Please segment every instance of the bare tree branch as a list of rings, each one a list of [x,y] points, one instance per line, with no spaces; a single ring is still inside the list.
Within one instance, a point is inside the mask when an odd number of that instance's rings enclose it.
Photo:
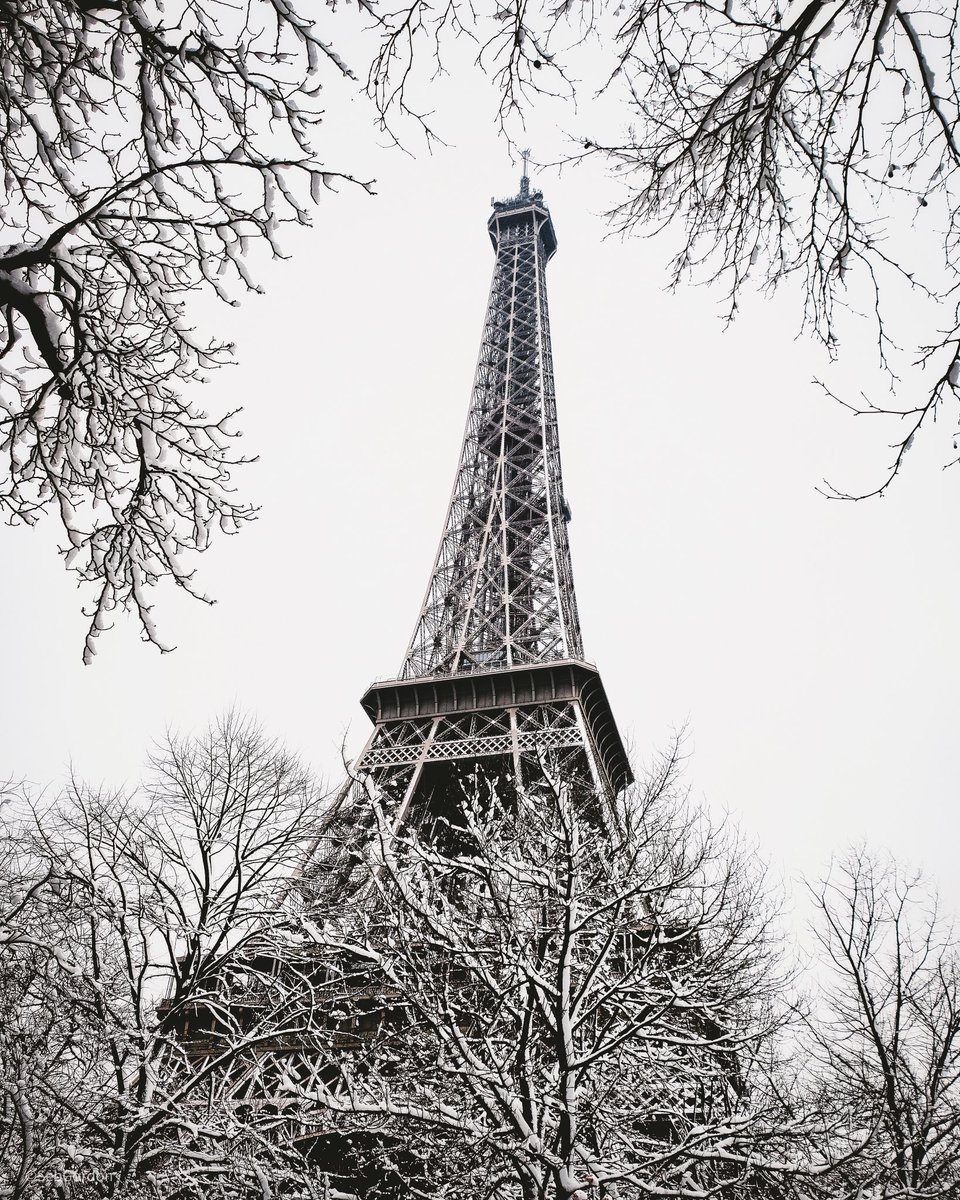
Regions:
[[[152,618],[149,589],[164,578],[204,601],[188,561],[216,532],[234,533],[255,516],[255,508],[235,494],[232,469],[250,460],[236,451],[235,413],[209,417],[196,404],[195,385],[230,357],[231,347],[207,342],[190,327],[188,298],[203,287],[234,304],[236,289],[257,289],[245,260],[252,245],[262,240],[276,256],[283,223],[305,223],[324,190],[353,177],[323,164],[312,141],[321,116],[316,94],[325,71],[350,77],[350,69],[309,20],[287,3],[257,0],[233,9],[180,0],[171,11],[135,0],[86,5],[69,0],[0,4],[0,163],[3,169],[3,227],[9,242],[0,248],[0,504],[9,521],[33,524],[45,511],[55,510],[65,531],[64,560],[93,590],[85,662],[118,607],[135,611],[145,639],[166,650]]]

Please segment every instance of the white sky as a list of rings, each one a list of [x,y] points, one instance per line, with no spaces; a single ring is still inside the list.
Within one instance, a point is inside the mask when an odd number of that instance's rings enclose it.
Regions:
[[[730,811],[785,878],[823,871],[832,852],[864,838],[930,870],[956,905],[960,633],[955,622],[960,585],[956,525],[960,472],[940,472],[939,448],[918,441],[904,478],[882,502],[830,503],[814,491],[823,475],[852,487],[873,482],[886,461],[884,428],[846,415],[811,383],[828,368],[815,344],[796,338],[797,297],[749,302],[737,324],[724,331],[715,293],[702,287],[664,293],[665,241],[608,239],[600,213],[618,197],[615,183],[584,169],[534,176],[553,214],[560,244],[548,275],[566,492],[573,510],[572,551],[587,656],[598,664],[622,731],[639,763],[689,721],[689,784],[715,812]],[[287,238],[291,261],[255,264],[268,292],[231,311],[208,303],[199,316],[208,331],[237,341],[239,366],[220,373],[201,398],[211,411],[242,403],[245,448],[261,456],[239,485],[263,507],[259,523],[199,559],[200,582],[220,601],[210,610],[162,589],[155,615],[178,651],[165,657],[139,642],[132,619],[102,638],[94,665],[83,668],[81,599],[52,549],[56,531],[0,530],[0,627],[5,631],[0,774],[54,786],[67,769],[113,784],[134,780],[148,744],[168,727],[196,730],[233,705],[250,713],[336,784],[341,742],[355,755],[368,730],[357,700],[372,679],[396,673],[419,608],[455,468],[493,260],[485,228],[489,197],[514,194],[518,176],[491,119],[489,95],[459,88],[444,125],[454,145],[431,156],[379,150],[364,120],[345,126],[329,164],[378,178],[376,198],[348,191],[325,200],[314,229]],[[841,381],[856,389],[868,371],[867,345],[851,347]],[[532,132],[534,148],[557,140],[552,128]]]

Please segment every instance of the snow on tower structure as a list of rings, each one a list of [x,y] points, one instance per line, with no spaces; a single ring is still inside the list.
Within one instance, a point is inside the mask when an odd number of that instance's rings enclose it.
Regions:
[[[418,821],[452,804],[465,776],[480,765],[486,775],[527,779],[544,768],[591,778],[598,793],[617,793],[633,776],[598,671],[584,660],[567,531],[571,513],[563,491],[546,289],[546,266],[558,246],[553,223],[540,191],[531,192],[525,168],[518,196],[494,203],[488,225],[495,261],[477,369],[456,477],[434,565],[414,632],[397,678],[371,686],[360,701],[375,727],[352,772],[361,784],[372,785],[391,800],[397,821]],[[347,815],[349,787],[337,807],[341,820]]]

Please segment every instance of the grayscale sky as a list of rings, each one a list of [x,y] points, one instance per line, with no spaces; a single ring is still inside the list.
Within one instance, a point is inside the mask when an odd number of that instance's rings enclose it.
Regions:
[[[892,430],[845,413],[812,383],[819,374],[854,392],[871,380],[868,337],[850,343],[845,366],[833,374],[820,348],[797,333],[797,295],[750,299],[734,326],[725,329],[718,294],[708,288],[663,289],[671,240],[611,238],[600,214],[618,198],[617,184],[590,167],[534,173],[554,217],[560,245],[548,276],[566,491],[573,509],[572,553],[587,654],[598,666],[637,764],[688,724],[688,784],[716,813],[729,812],[786,879],[823,870],[833,852],[863,838],[929,870],[955,908],[960,709],[960,559],[956,529],[960,471],[941,472],[943,446],[917,442],[902,480],[882,502],[830,503],[814,490],[823,477],[853,488],[876,482]],[[233,706],[250,713],[336,785],[342,756],[358,753],[368,729],[357,699],[372,679],[396,673],[418,612],[453,478],[493,260],[485,226],[491,197],[513,194],[519,175],[492,120],[488,94],[457,93],[445,126],[452,145],[416,156],[377,147],[363,113],[332,135],[330,163],[378,179],[375,198],[347,189],[325,198],[314,228],[287,237],[288,262],[253,261],[267,291],[232,310],[207,302],[195,314],[205,330],[237,342],[238,364],[208,383],[201,401],[213,412],[242,404],[245,448],[261,457],[237,482],[263,508],[257,524],[198,559],[199,579],[219,602],[209,609],[161,588],[154,615],[177,652],[162,656],[139,641],[132,619],[101,638],[94,665],[83,668],[81,598],[55,554],[56,530],[0,529],[0,626],[4,631],[0,773],[53,787],[68,770],[112,786],[134,781],[150,741],[170,727],[189,733]],[[529,133],[541,161],[562,145],[552,123]]]

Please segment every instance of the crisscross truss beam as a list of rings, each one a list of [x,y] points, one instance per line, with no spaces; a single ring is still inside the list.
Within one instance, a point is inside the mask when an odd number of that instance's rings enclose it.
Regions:
[[[402,678],[469,672],[583,657],[566,526],[570,513],[563,493],[545,279],[545,265],[557,245],[552,223],[539,192],[496,204],[489,226],[496,257],[474,387],[457,474],[441,541],[423,606],[401,672]]]
[[[455,706],[446,712],[429,703],[430,693],[419,680],[409,682],[405,708],[420,707],[419,716],[397,710],[383,712],[341,792],[328,813],[324,831],[314,848],[302,888],[318,904],[340,902],[362,883],[364,847],[373,834],[368,797],[371,792],[382,801],[396,827],[408,825],[422,829],[438,819],[457,824],[456,807],[477,787],[480,776],[496,788],[534,783],[544,776],[577,784],[591,779],[598,812],[610,795],[632,778],[612,721],[606,733],[616,741],[619,754],[597,744],[597,711],[604,703],[586,693],[532,703],[529,698],[495,707],[475,708],[461,693]],[[621,773],[611,780],[614,762]],[[401,681],[379,687],[396,688]]]
[[[368,792],[379,795],[396,825],[456,821],[452,808],[463,801],[464,788],[483,774],[493,787],[511,787],[544,777],[592,781],[599,806],[632,780],[629,763],[597,670],[583,659],[567,532],[569,510],[563,494],[544,270],[557,245],[552,222],[539,192],[530,193],[526,176],[516,199],[496,203],[488,227],[496,257],[477,371],[454,488],[429,586],[399,678],[374,684],[361,701],[375,728],[331,810],[309,873],[312,887],[347,895],[371,831]]]

